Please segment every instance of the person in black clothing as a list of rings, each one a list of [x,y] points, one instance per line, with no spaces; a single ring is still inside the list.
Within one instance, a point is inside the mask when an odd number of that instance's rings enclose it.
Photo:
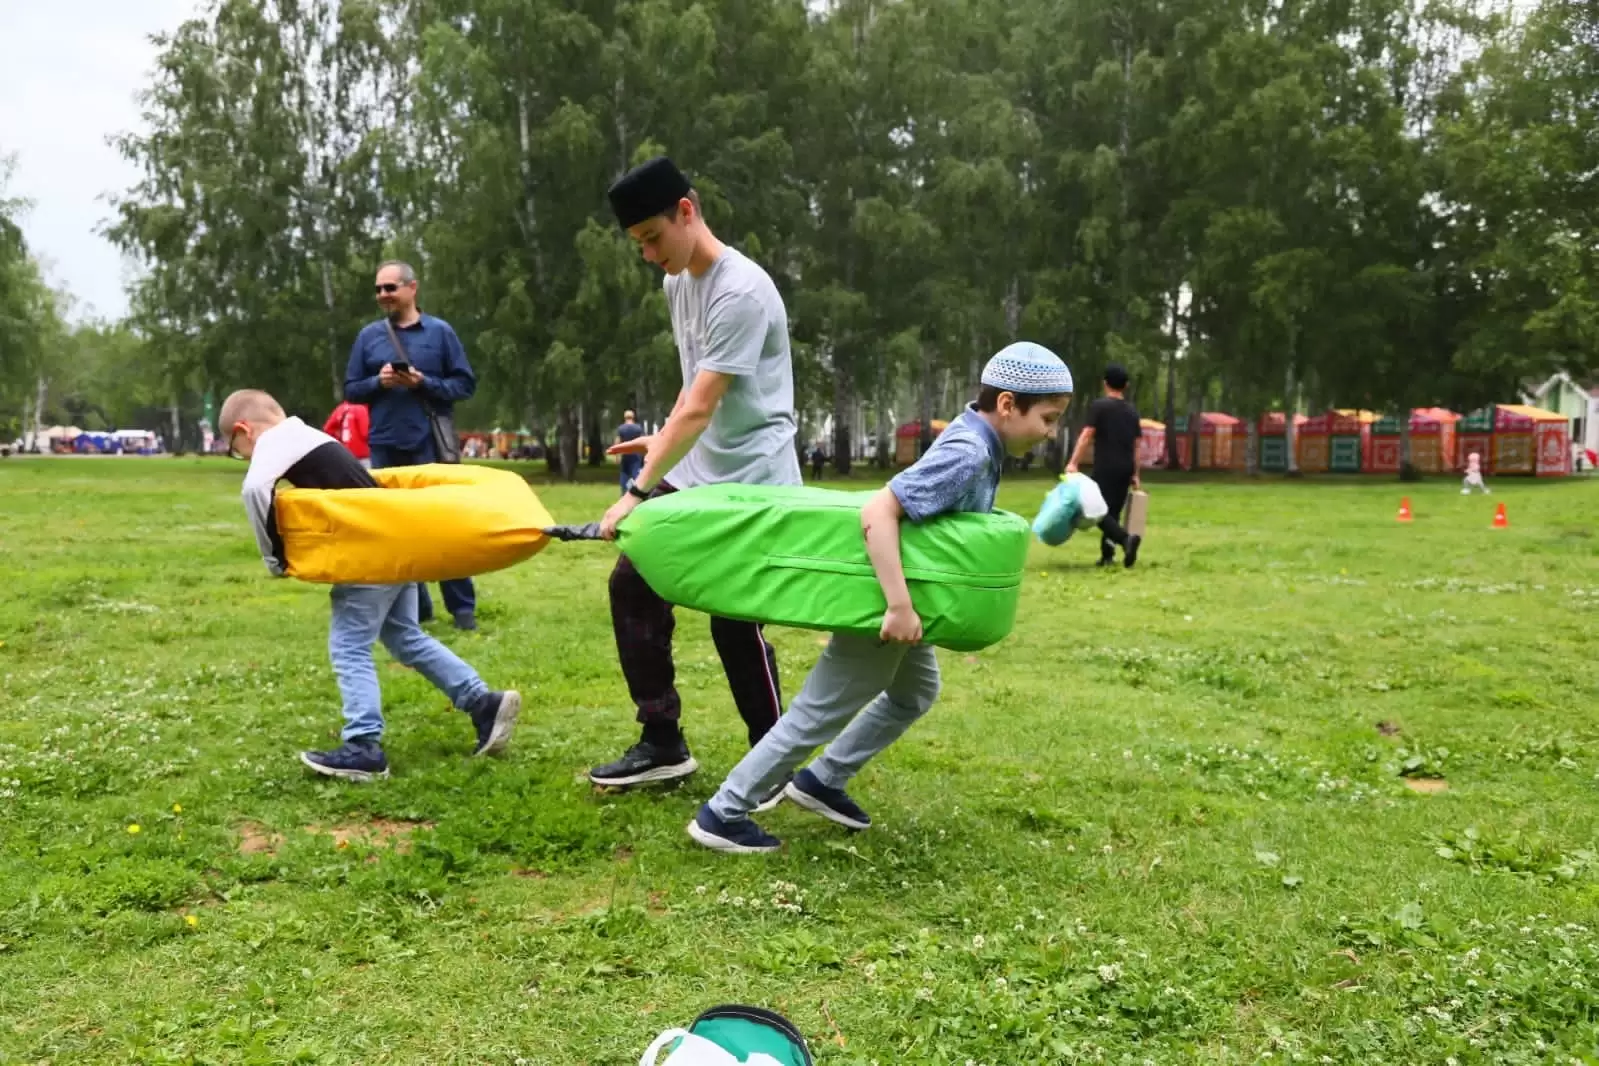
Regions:
[[[1136,564],[1141,538],[1128,533],[1120,521],[1130,490],[1139,488],[1137,449],[1142,430],[1138,410],[1124,397],[1129,377],[1125,368],[1113,363],[1104,373],[1104,396],[1090,404],[1086,422],[1066,469],[1067,473],[1076,473],[1083,455],[1091,444],[1094,449],[1093,478],[1107,503],[1107,514],[1099,523],[1102,535],[1100,567],[1114,565],[1116,545],[1123,548],[1125,567],[1130,568]]]
[[[823,478],[826,459],[826,454],[819,443],[814,446],[809,458],[812,470],[813,480],[819,480]]]
[[[345,721],[340,749],[301,752],[301,762],[316,773],[360,782],[389,776],[388,762],[380,744],[384,726],[379,683],[371,646],[379,638],[397,661],[418,671],[470,717],[476,732],[475,756],[496,753],[508,744],[522,701],[517,691],[491,691],[474,669],[419,627],[417,585],[333,585],[329,650],[342,698]],[[270,394],[257,390],[239,390],[224,400],[218,423],[232,457],[250,461],[243,485],[243,501],[265,564],[273,577],[287,577],[290,563],[277,525],[274,507],[276,483],[281,479],[298,488],[333,490],[379,488],[377,481],[344,445],[298,418],[289,418]]]

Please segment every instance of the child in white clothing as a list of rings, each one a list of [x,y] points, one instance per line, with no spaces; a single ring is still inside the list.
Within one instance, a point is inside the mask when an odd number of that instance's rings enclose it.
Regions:
[[[1469,495],[1474,488],[1480,489],[1485,494],[1490,493],[1481,473],[1480,453],[1472,452],[1467,456],[1467,471],[1463,481],[1462,495]]]

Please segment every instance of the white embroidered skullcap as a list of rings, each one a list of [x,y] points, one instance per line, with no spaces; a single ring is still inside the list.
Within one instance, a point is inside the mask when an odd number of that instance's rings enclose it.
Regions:
[[[1055,353],[1036,343],[1023,341],[1011,344],[994,355],[985,366],[981,376],[981,384],[1020,394],[1043,395],[1069,394],[1073,392],[1073,380],[1069,369]]]

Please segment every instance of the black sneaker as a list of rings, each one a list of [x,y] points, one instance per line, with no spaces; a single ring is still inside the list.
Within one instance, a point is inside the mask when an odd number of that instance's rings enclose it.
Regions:
[[[589,774],[590,781],[597,785],[611,787],[625,787],[639,784],[677,780],[697,772],[698,765],[690,753],[685,741],[680,736],[674,744],[658,745],[647,740],[642,740],[630,747],[622,757],[614,762],[592,769]]]
[[[701,806],[695,818],[687,826],[687,832],[695,841],[710,849],[727,853],[748,854],[775,852],[781,848],[781,841],[763,830],[754,822],[747,818],[734,821],[726,821],[717,816],[707,804]]]
[[[456,629],[467,632],[472,632],[477,630],[474,611],[462,611],[454,614],[453,621]]]
[[[1129,569],[1135,565],[1142,539],[1141,536],[1134,535],[1129,537],[1127,544],[1124,550],[1124,566]]]
[[[800,771],[786,787],[785,794],[789,800],[838,824],[854,830],[865,830],[871,826],[871,817],[851,799],[844,791],[824,786],[808,768]]]
[[[306,751],[299,753],[302,763],[318,774],[359,782],[389,777],[389,769],[385,754],[377,742],[357,739],[345,742],[339,749],[322,752]]]
[[[765,796],[754,808],[754,813],[766,813],[778,807],[784,798],[787,784],[793,780],[793,775],[791,774],[770,789]]]
[[[1096,564],[1096,567],[1100,568],[1104,568],[1113,566],[1115,562],[1114,556],[1102,556]]]
[[[468,713],[476,730],[477,744],[472,756],[488,755],[499,753],[507,746],[521,708],[521,697],[517,691],[487,692]]]

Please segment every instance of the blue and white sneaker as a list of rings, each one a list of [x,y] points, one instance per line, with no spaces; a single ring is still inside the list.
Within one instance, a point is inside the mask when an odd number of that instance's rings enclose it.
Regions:
[[[521,708],[521,696],[517,691],[487,692],[468,713],[476,732],[476,747],[472,756],[492,755],[503,751],[509,742]]]
[[[304,765],[318,774],[358,782],[389,777],[389,768],[385,755],[377,741],[357,738],[346,742],[338,749],[323,752],[305,751],[299,754]]]
[[[867,830],[871,825],[871,817],[842,790],[824,786],[808,768],[800,771],[786,787],[785,794],[788,799],[801,807],[814,812],[844,827],[855,830]]]
[[[760,802],[754,807],[754,813],[766,813],[778,807],[784,798],[787,784],[794,779],[792,773],[770,789]]]
[[[753,821],[747,818],[734,821],[725,821],[719,817],[706,804],[701,806],[694,819],[687,825],[687,832],[696,842],[710,849],[727,853],[750,854],[775,852],[781,848],[781,841],[763,830]]]

